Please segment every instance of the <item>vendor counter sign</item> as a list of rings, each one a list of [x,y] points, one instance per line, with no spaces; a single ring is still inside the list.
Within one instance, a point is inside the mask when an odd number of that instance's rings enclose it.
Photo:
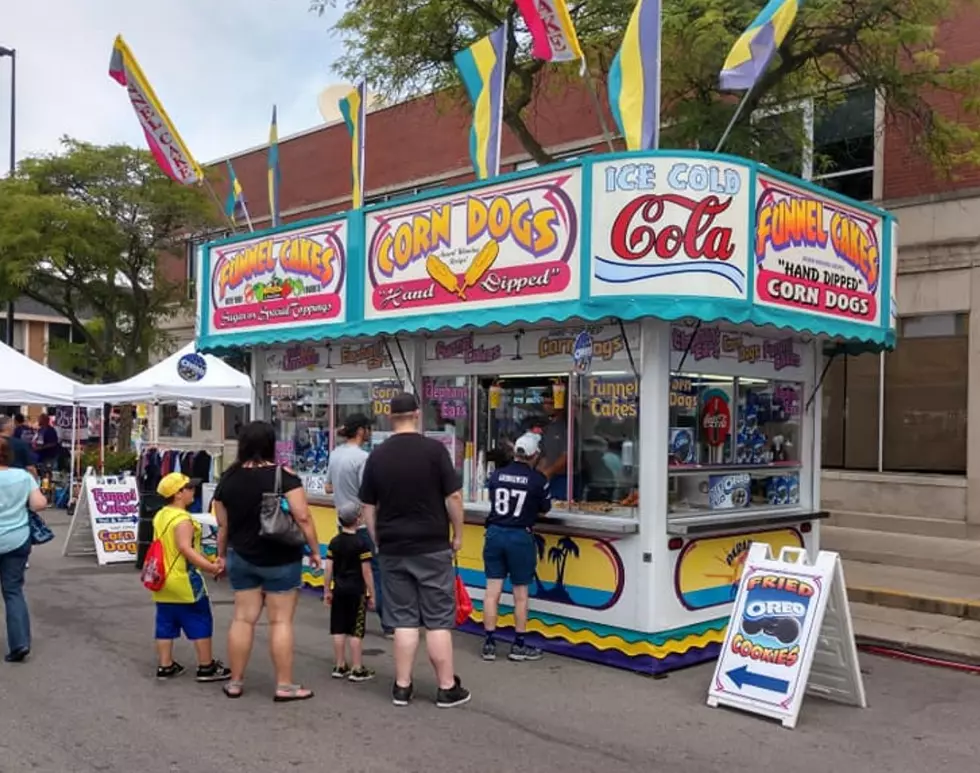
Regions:
[[[486,309],[578,298],[578,254],[581,196],[581,169],[571,169],[371,213],[367,217],[368,272],[365,312],[367,318]]]
[[[592,262],[591,293],[596,296],[693,296],[746,300],[749,259],[749,169],[742,165],[690,158],[651,157],[598,163],[594,166],[591,247]]]
[[[337,221],[211,248],[209,287],[211,310],[209,323],[211,335],[223,335],[277,327],[294,329],[329,322],[342,322],[345,317],[343,302],[347,257],[346,221]]]
[[[791,338],[773,338],[754,336],[734,330],[727,330],[715,325],[672,325],[671,330],[671,345],[672,359],[677,360],[687,354],[687,360],[697,363],[707,360],[721,361],[726,360],[749,364],[768,363],[778,372],[788,368],[801,368],[802,356],[799,345]]]
[[[760,173],[757,180],[756,225],[754,251],[756,266],[755,303],[856,323],[876,325],[881,321],[882,238],[883,226],[882,218]]]

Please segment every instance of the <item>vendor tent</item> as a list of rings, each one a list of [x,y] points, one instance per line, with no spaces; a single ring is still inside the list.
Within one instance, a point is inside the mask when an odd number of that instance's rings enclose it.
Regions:
[[[33,360],[0,342],[0,404],[10,405],[29,404],[54,405],[71,405],[77,401],[76,391],[81,385]]]
[[[174,402],[179,401],[210,402],[230,404],[250,404],[252,397],[252,386],[249,376],[235,370],[216,357],[207,354],[201,355],[206,365],[203,375],[197,381],[188,381],[179,372],[178,365],[183,357],[195,353],[194,344],[189,344],[167,358],[132,378],[117,383],[85,386],[78,388],[79,401],[117,404],[143,402]]]

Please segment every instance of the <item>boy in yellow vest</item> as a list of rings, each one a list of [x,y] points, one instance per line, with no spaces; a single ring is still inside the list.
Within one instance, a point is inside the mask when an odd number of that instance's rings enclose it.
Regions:
[[[163,587],[152,594],[156,605],[156,644],[159,660],[157,679],[164,680],[180,676],[186,669],[173,659],[173,644],[182,631],[195,647],[198,663],[196,679],[199,683],[230,680],[231,671],[212,655],[213,616],[202,572],[217,577],[225,570],[223,560],[212,563],[201,552],[202,527],[186,510],[194,498],[199,481],[177,472],[166,475],[160,482],[156,491],[168,502],[153,518],[154,539],[161,540],[164,551],[165,581]]]

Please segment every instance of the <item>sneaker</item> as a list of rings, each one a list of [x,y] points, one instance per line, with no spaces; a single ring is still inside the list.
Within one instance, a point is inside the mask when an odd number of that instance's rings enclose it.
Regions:
[[[496,646],[495,642],[489,641],[485,641],[482,648],[482,659],[485,661],[494,661],[496,658]]]
[[[447,689],[440,688],[437,692],[436,705],[439,708],[451,708],[460,706],[468,703],[471,699],[471,694],[467,689],[463,688],[459,676],[454,676],[454,687]]]
[[[4,657],[4,661],[8,663],[23,663],[29,656],[31,651],[29,647],[24,647],[9,653]]]
[[[351,674],[351,670],[349,666],[345,664],[341,665],[336,665],[333,669],[331,675],[333,679],[345,679]]]
[[[400,686],[396,683],[393,683],[392,692],[392,701],[395,706],[403,707],[408,706],[412,699],[414,690],[413,683],[406,687]]]
[[[517,662],[532,661],[537,661],[543,659],[543,652],[538,648],[526,645],[521,645],[513,644],[507,659]]]
[[[354,682],[364,682],[374,678],[375,676],[375,671],[363,666],[362,667],[351,670],[348,677],[349,681]]]
[[[214,659],[208,666],[199,666],[197,670],[196,677],[196,682],[213,682],[226,681],[231,679],[231,669],[224,665],[221,661]]]
[[[159,680],[165,680],[175,678],[181,675],[185,672],[185,668],[175,661],[169,666],[165,667],[161,666],[157,668],[156,677]]]

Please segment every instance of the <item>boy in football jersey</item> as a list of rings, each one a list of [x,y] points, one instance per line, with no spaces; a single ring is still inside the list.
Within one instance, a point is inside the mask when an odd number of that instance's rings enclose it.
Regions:
[[[514,443],[515,458],[511,463],[495,471],[488,482],[490,510],[487,520],[483,556],[487,582],[484,600],[484,625],[486,637],[482,651],[483,660],[496,660],[495,635],[498,605],[505,579],[509,577],[513,588],[515,624],[515,638],[508,656],[509,660],[521,662],[541,659],[542,651],[525,643],[529,603],[529,586],[535,575],[537,553],[532,529],[539,515],[547,514],[551,508],[551,496],[547,477],[534,468],[540,454],[540,438],[535,433],[525,433]]]

